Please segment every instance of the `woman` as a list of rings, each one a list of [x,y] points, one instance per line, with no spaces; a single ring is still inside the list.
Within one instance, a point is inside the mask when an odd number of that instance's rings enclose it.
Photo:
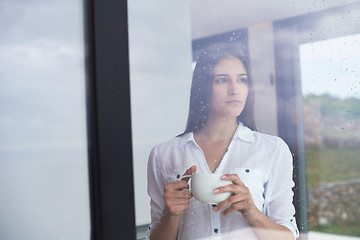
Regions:
[[[150,155],[148,165],[148,192],[151,199],[151,223],[149,227],[148,236],[152,240],[171,239],[294,239],[298,234],[294,217],[295,212],[292,202],[294,184],[292,180],[292,156],[286,144],[280,138],[263,134],[256,132],[253,114],[254,93],[245,58],[237,54],[232,50],[225,47],[208,49],[204,51],[197,63],[194,71],[191,89],[190,106],[187,124],[185,131],[175,138],[165,143],[155,146]],[[204,172],[223,173],[223,180],[233,181],[230,185],[214,189],[214,193],[231,192],[232,196],[217,205],[210,205],[199,202],[192,197],[191,193],[182,190],[189,187],[187,180],[180,180],[182,174],[189,175],[197,171]]]

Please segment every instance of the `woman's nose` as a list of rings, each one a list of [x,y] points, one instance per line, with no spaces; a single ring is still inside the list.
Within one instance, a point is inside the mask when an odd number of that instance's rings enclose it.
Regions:
[[[228,94],[231,95],[238,95],[239,93],[239,86],[237,86],[236,82],[232,81],[229,82]]]

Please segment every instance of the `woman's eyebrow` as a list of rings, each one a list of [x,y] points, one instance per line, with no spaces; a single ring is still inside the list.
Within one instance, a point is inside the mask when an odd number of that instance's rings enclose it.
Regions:
[[[228,74],[216,74],[218,75],[214,75],[214,77],[227,77],[231,75]],[[243,73],[245,74],[238,74],[238,76],[247,76],[247,74]]]
[[[225,77],[230,75],[227,74],[218,74],[213,77],[225,76]]]

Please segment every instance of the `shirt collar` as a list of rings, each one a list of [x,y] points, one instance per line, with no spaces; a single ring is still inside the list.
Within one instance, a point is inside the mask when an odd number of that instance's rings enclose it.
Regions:
[[[187,133],[181,136],[180,138],[180,142],[179,146],[182,147],[183,147],[189,142],[193,142],[195,144],[197,143],[195,142],[193,132],[188,132],[190,133]]]
[[[253,131],[251,130],[242,123],[240,122],[234,134],[233,139],[233,140],[237,138],[238,138],[246,142],[250,142],[251,143],[255,141],[255,137]],[[180,145],[181,147],[185,146],[188,142],[193,142],[196,146],[196,141],[195,143],[193,132],[189,132],[180,137]]]
[[[234,134],[233,139],[238,138],[244,141],[249,142],[251,143],[255,141],[255,136],[253,131],[244,125],[244,124],[240,122],[235,133]]]

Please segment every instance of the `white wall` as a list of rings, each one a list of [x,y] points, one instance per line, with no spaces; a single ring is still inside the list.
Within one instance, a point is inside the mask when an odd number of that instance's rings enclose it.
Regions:
[[[339,6],[350,5],[353,3],[359,2],[359,0],[314,0],[310,1],[298,0],[274,0],[270,1],[266,0],[249,1],[239,0],[226,0],[222,1],[214,0],[191,0],[192,24],[192,38],[202,38],[230,31],[267,22],[271,22],[291,17],[305,15]]]
[[[251,26],[248,27],[249,49],[251,74],[254,84],[255,96],[255,119],[257,126],[259,132],[275,135],[278,135],[277,122],[277,113],[276,90],[275,68],[274,55],[274,45],[273,26],[271,22],[269,22]]]

